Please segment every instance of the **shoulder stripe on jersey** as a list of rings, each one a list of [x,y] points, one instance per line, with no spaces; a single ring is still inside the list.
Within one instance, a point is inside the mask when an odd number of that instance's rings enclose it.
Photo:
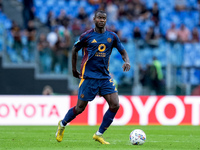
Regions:
[[[81,33],[80,39],[81,39],[86,35],[94,31],[94,29],[89,29],[91,30],[88,30],[82,34]]]
[[[81,78],[83,78],[85,71],[85,67],[88,60],[88,55],[87,48],[84,48],[84,54],[81,64]]]
[[[109,33],[113,35],[115,40],[116,40],[116,35],[112,32]]]

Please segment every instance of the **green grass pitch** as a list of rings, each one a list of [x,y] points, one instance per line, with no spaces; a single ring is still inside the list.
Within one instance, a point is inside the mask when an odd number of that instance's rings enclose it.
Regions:
[[[200,126],[158,126],[160,125],[152,126],[112,126],[105,132],[104,136],[105,140],[111,143],[110,145],[102,145],[92,139],[93,134],[95,133],[99,126],[72,126],[70,125],[66,127],[63,142],[58,143],[55,138],[56,126],[0,126],[0,150],[62,150],[97,150],[105,149],[108,150],[112,149],[115,150],[134,150],[132,149],[139,150],[200,150]],[[146,142],[142,145],[131,145],[129,141],[129,135],[132,130],[137,128],[144,130],[147,136]]]

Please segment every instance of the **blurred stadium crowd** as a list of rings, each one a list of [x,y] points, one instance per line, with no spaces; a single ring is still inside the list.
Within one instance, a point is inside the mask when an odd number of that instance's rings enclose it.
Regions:
[[[96,9],[104,9],[107,13],[107,28],[117,33],[124,45],[129,55],[131,61],[132,69],[129,73],[123,73],[121,67],[123,62],[119,53],[114,49],[111,58],[110,69],[118,85],[130,85],[137,84],[138,80],[143,87],[149,87],[149,81],[152,76],[152,69],[148,70],[151,65],[155,66],[155,71],[160,77],[160,84],[165,84],[169,91],[174,89],[175,86],[181,88],[183,84],[188,84],[196,86],[200,85],[200,45],[199,41],[200,23],[200,0],[122,0],[36,0],[25,3],[26,0],[17,0],[24,4],[24,26],[20,27],[16,22],[11,20],[4,14],[2,5],[0,5],[0,52],[5,48],[7,60],[10,63],[20,64],[37,62],[41,74],[69,74],[71,64],[70,55],[73,44],[83,32],[93,27],[93,16]],[[40,21],[47,28],[47,32],[38,31],[34,24],[36,19]],[[146,90],[139,93],[148,94]],[[161,68],[162,73],[159,73],[159,68]]]

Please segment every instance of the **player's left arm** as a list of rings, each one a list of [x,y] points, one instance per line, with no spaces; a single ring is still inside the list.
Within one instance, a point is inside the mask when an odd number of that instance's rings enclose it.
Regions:
[[[124,62],[123,67],[122,65],[123,71],[127,72],[125,71],[129,71],[131,66],[130,67],[130,63],[128,55],[125,49],[124,48],[124,47],[121,42],[119,38],[115,33],[114,36],[115,38],[114,47],[116,47],[121,55]]]
[[[127,53],[126,50],[121,50],[123,51],[119,51],[121,55],[123,60],[124,60],[124,63],[122,67],[123,68],[123,72],[124,70],[125,72],[130,70],[130,66],[131,68],[129,58]]]

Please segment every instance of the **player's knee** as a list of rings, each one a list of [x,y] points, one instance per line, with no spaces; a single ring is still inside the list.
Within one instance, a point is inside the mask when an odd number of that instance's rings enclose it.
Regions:
[[[117,112],[120,107],[120,105],[118,104],[113,104],[115,105],[112,105],[108,108],[113,112]]]
[[[76,106],[76,113],[77,115],[82,113],[85,109],[85,107]]]

